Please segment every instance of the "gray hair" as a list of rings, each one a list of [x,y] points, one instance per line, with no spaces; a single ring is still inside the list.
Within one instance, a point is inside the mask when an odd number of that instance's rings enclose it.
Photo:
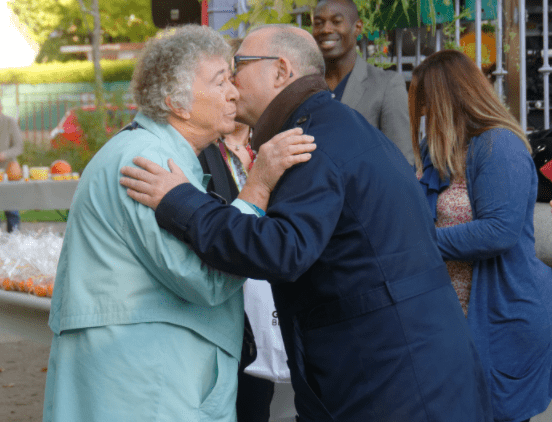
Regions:
[[[301,35],[301,31],[298,27],[288,24],[272,24],[258,26],[252,29],[249,34],[258,30],[275,28],[276,30],[270,40],[268,46],[269,54],[276,56],[283,56],[288,58],[299,74],[298,76],[304,76],[314,74],[324,76],[325,72],[325,63],[321,52],[313,38],[311,41],[305,35]]]
[[[142,113],[153,120],[165,124],[170,111],[164,100],[168,96],[174,106],[184,109],[188,109],[193,100],[193,94],[192,87],[195,80],[196,68],[201,60],[208,57],[219,56],[226,60],[230,60],[230,47],[218,32],[208,27],[191,24],[175,29],[164,30],[160,36],[149,40],[135,68],[132,79],[131,87],[135,101]]]

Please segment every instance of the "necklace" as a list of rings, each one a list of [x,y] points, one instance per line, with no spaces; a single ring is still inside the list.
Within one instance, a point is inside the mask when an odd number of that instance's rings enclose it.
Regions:
[[[230,143],[223,139],[223,142],[225,145],[235,147],[236,151],[239,151],[240,147],[244,145],[236,144],[234,144]]]
[[[228,142],[223,138],[221,140],[225,145],[235,147],[236,151],[239,151],[241,146],[246,148],[250,146],[250,140],[252,135],[252,131],[250,128],[249,133],[247,139],[247,143],[244,145],[230,143]]]
[[[220,138],[218,145],[222,155],[225,157],[225,162],[229,163],[229,157],[234,156],[238,158],[241,163],[241,160],[232,150],[228,148],[226,143]],[[247,170],[250,171],[256,159],[256,154],[251,148],[250,143],[245,144],[245,148],[248,153],[251,160]]]

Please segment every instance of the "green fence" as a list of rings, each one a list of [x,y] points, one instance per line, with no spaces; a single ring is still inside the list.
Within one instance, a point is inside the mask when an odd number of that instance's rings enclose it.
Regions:
[[[60,83],[58,84],[47,84],[29,85],[25,84],[11,85],[1,85],[0,90],[4,114],[18,118],[20,127],[26,139],[37,142],[42,142],[48,139],[50,131],[56,126],[66,112],[73,107],[84,105],[94,104],[94,83]],[[107,102],[112,95],[123,95],[124,102],[132,102],[129,93],[130,81],[104,83]]]

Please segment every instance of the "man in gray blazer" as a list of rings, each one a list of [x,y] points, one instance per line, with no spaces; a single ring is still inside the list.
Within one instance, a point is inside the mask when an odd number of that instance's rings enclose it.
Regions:
[[[409,124],[407,91],[403,77],[396,72],[386,71],[366,63],[356,52],[357,37],[361,34],[363,25],[353,0],[321,0],[315,9],[313,23],[313,35],[324,57],[326,68],[325,79],[336,98],[362,114],[368,122],[379,129],[398,146],[411,165],[414,163]]]

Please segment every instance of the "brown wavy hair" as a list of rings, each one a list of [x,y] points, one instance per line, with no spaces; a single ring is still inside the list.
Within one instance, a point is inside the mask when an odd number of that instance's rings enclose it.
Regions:
[[[490,129],[503,128],[510,130],[522,140],[530,152],[531,148],[525,134],[516,120],[501,102],[491,84],[474,62],[465,54],[456,50],[442,50],[431,55],[414,69],[408,95],[410,124],[413,148],[418,171],[422,170],[420,151],[420,119],[425,114],[425,129],[430,158],[435,168],[439,171],[441,178],[463,176],[465,172],[466,154],[470,139]]]

